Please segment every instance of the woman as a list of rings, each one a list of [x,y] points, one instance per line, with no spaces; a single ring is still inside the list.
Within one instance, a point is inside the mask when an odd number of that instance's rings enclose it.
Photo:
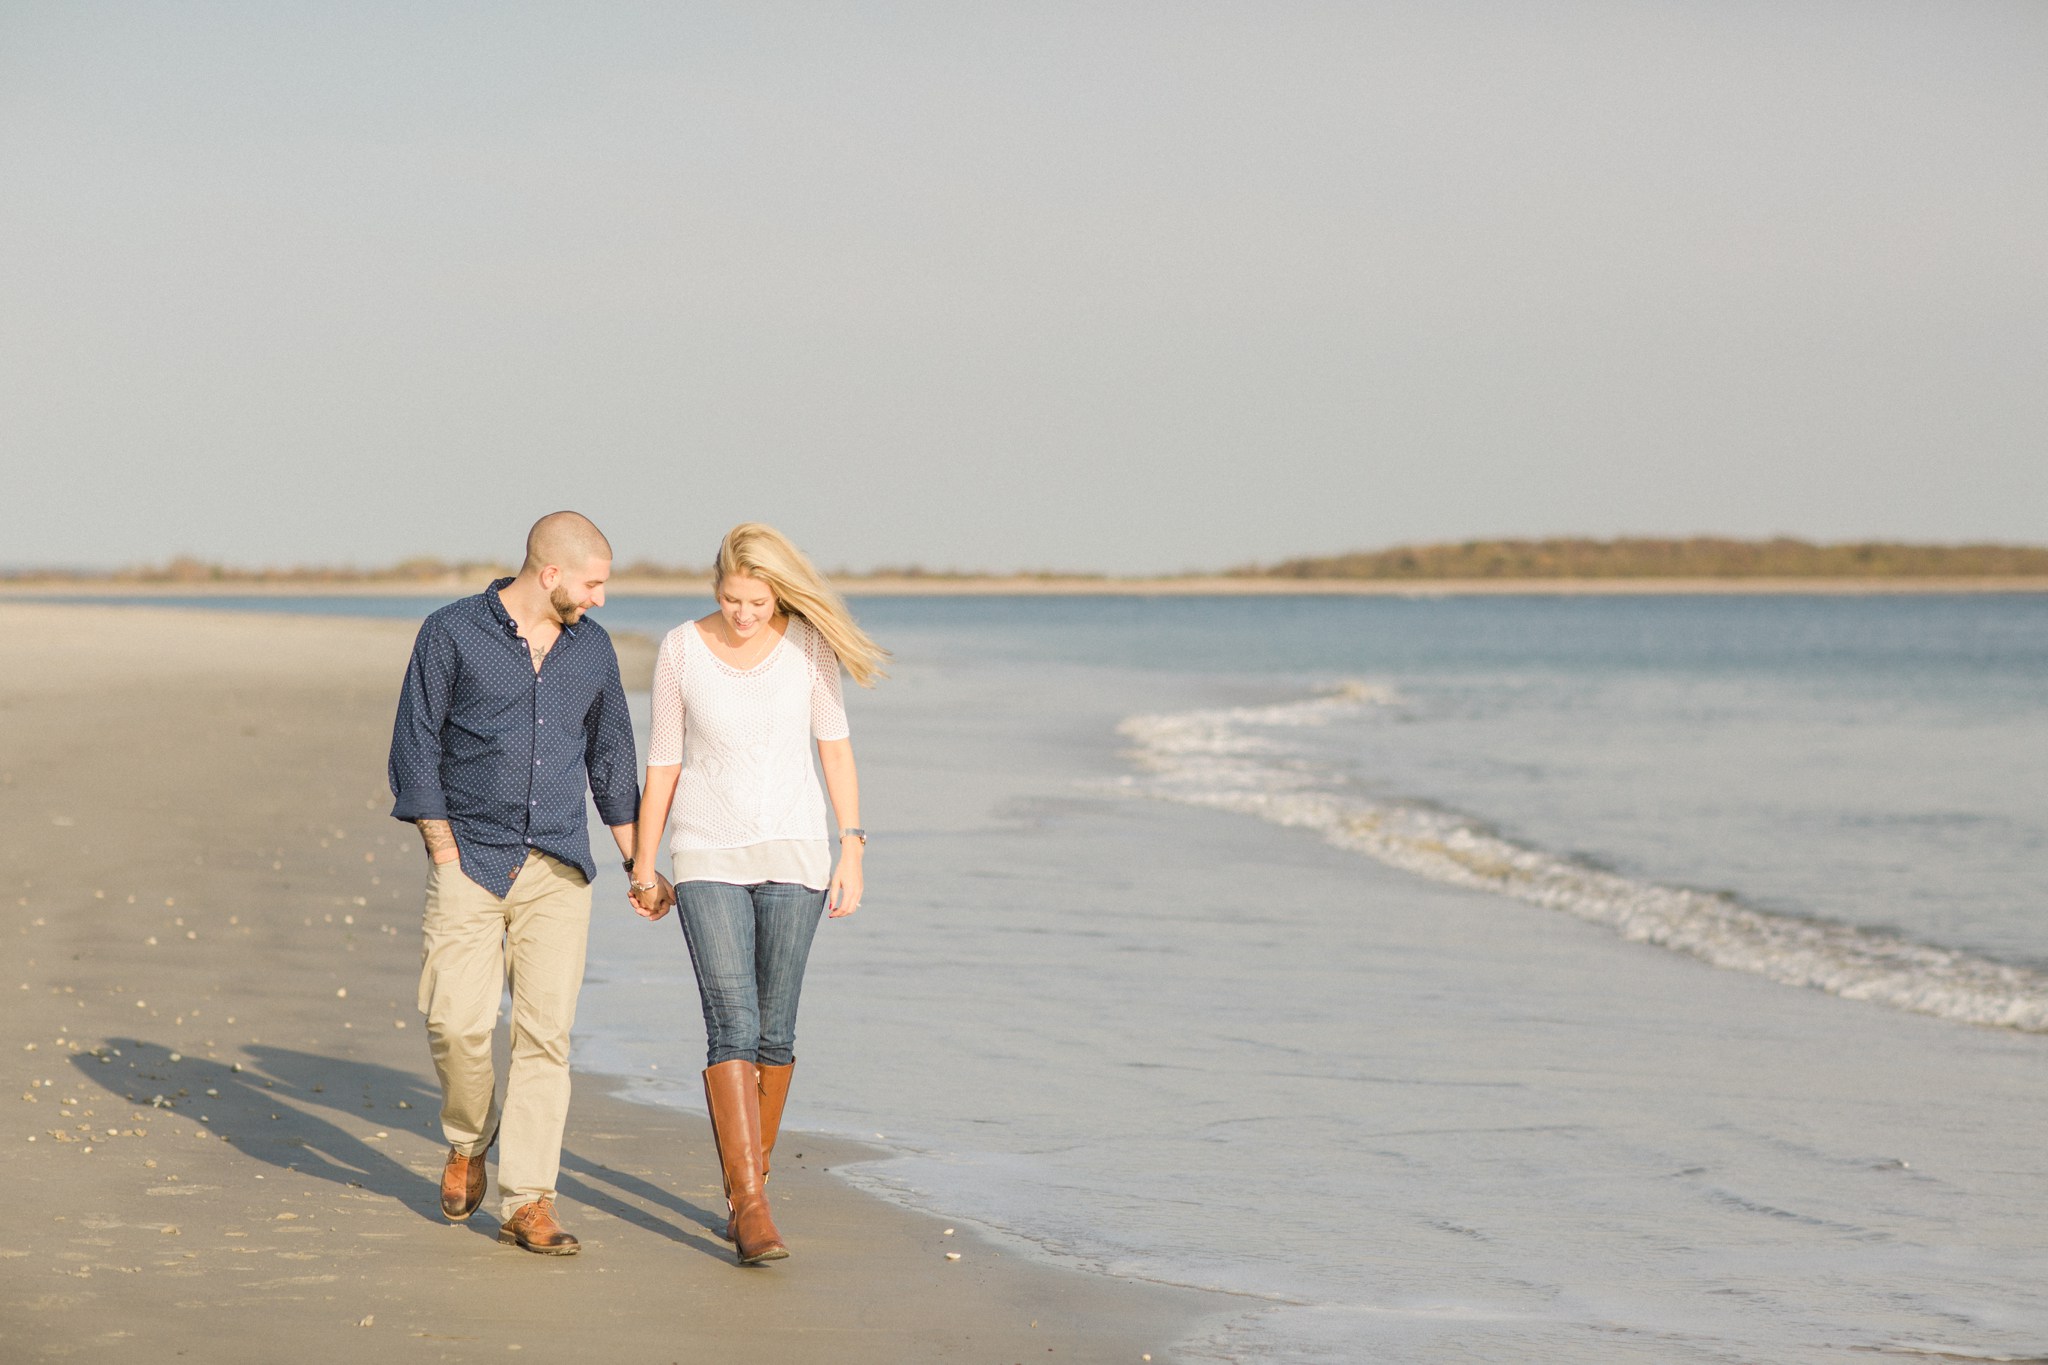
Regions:
[[[672,630],[656,656],[647,778],[637,824],[631,899],[641,916],[658,921],[676,904],[698,981],[709,1046],[704,1085],[729,1205],[727,1232],[743,1265],[788,1256],[769,1213],[764,1186],[794,1065],[794,1024],[807,954],[823,911],[838,919],[858,910],[866,834],[860,827],[857,778],[840,690],[841,665],[863,686],[872,686],[887,655],[854,622],[843,601],[790,542],[770,527],[750,522],[730,530],[719,547],[713,580],[718,611]],[[838,859],[835,869],[809,744],[814,739],[835,819]],[[655,871],[658,841],[673,809],[673,886]]]

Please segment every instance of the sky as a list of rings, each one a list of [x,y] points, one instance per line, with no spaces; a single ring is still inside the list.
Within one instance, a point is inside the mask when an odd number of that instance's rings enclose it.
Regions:
[[[1029,3],[238,3],[0,2],[0,567],[137,565],[185,554],[247,566],[516,557],[527,524],[559,506],[593,515],[625,561],[703,564],[727,525],[771,521],[828,567],[1177,572],[1408,543],[1498,536],[1727,534],[2048,544],[2048,3],[1886,0]]]

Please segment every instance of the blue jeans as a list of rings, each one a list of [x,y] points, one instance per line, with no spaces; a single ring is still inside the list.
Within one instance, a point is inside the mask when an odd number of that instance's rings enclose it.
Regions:
[[[794,1027],[809,950],[822,916],[826,893],[791,883],[772,882],[750,885],[694,880],[676,886],[679,914],[697,978],[707,1034],[707,1067],[741,1058],[761,1065],[786,1065],[793,1062]]]

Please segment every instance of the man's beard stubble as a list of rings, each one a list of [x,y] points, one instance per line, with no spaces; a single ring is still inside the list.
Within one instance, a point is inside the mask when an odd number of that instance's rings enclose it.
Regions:
[[[550,592],[550,605],[560,623],[566,625],[573,625],[579,623],[585,610],[576,604],[572,596],[559,586]]]

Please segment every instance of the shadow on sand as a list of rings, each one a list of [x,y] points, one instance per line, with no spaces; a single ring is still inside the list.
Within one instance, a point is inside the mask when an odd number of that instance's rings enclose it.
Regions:
[[[439,1205],[439,1166],[424,1174],[390,1156],[378,1138],[359,1137],[329,1116],[345,1113],[359,1123],[436,1134],[439,1091],[418,1076],[382,1066],[278,1047],[251,1047],[244,1067],[173,1052],[160,1044],[133,1038],[112,1038],[100,1051],[74,1054],[70,1060],[80,1078],[143,1109],[154,1106],[209,1131],[247,1155],[275,1167],[391,1198],[427,1222],[444,1222]],[[613,1169],[564,1147],[558,1189],[563,1200],[582,1203],[682,1245],[729,1261],[732,1250],[718,1235],[723,1219],[640,1177]],[[467,1227],[480,1235],[496,1236],[490,1198]]]

